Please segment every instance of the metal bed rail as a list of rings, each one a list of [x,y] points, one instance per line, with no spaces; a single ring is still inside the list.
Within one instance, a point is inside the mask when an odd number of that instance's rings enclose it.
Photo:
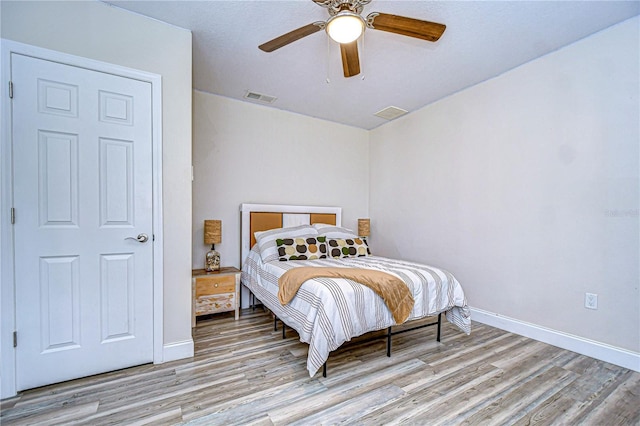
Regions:
[[[357,341],[352,343],[354,346],[382,339],[386,339],[386,351],[387,357],[391,357],[392,341],[392,336],[428,327],[437,326],[436,342],[441,342],[441,335],[442,313],[438,313],[437,321],[425,324],[421,324],[414,327],[404,328],[400,330],[393,330],[393,326],[388,327],[385,334],[378,336],[373,336],[369,338]],[[286,329],[287,325],[281,320],[282,324],[282,339],[286,339]],[[274,313],[274,332],[278,329],[277,323],[279,319]],[[327,361],[323,365],[323,377],[327,378]]]

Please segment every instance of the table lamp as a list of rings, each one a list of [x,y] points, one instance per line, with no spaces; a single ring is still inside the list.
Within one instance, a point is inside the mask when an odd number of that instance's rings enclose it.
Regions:
[[[368,237],[370,234],[370,221],[369,217],[364,219],[358,219],[358,235],[361,237]]]
[[[206,254],[205,269],[208,272],[216,271],[220,270],[220,253],[214,249],[216,243],[221,243],[221,220],[204,220],[204,243],[208,245],[211,244],[211,250]]]

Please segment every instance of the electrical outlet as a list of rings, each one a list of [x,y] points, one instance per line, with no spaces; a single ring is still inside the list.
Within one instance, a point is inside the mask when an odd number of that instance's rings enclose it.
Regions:
[[[598,302],[598,296],[597,294],[589,293],[585,293],[585,308],[590,309],[597,310]]]

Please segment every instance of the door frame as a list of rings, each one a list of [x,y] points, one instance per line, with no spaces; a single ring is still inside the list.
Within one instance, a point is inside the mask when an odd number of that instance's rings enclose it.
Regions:
[[[14,53],[147,82],[151,83],[152,143],[152,185],[153,237],[152,241],[153,259],[153,363],[163,363],[163,229],[162,206],[162,81],[160,75],[30,45],[5,39],[0,39],[2,65],[0,90],[2,111],[0,117],[2,130],[0,148],[0,259],[0,353],[1,361],[0,380],[0,398],[7,398],[16,395],[16,351],[13,345],[13,334],[16,329],[16,312],[14,262],[14,234],[11,222],[11,208],[13,204],[12,111],[9,95],[9,82],[11,78],[11,54]],[[19,211],[15,218],[19,221]]]

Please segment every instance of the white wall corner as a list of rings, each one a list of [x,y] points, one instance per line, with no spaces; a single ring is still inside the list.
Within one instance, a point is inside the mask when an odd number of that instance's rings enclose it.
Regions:
[[[554,330],[508,317],[495,313],[472,307],[471,312],[472,320],[545,343],[626,368],[640,373],[640,353],[635,352]]]
[[[190,358],[194,356],[194,342],[192,338],[188,340],[170,343],[163,346],[163,358],[162,362],[168,362],[181,359]],[[157,364],[160,362],[154,362]]]

